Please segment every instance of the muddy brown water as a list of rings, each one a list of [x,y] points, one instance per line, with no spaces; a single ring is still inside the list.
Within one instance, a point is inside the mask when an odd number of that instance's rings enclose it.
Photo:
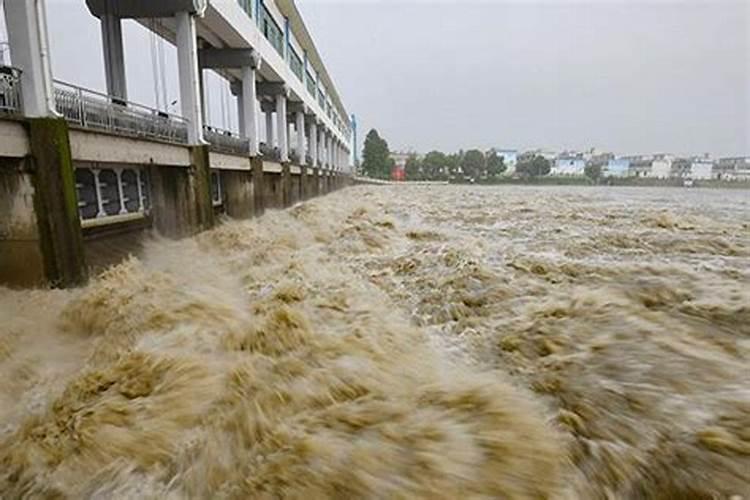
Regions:
[[[209,232],[184,241],[153,240],[144,251],[75,291],[0,291],[0,498],[522,498],[607,499],[750,498],[750,192],[710,190],[420,186],[376,187],[360,186],[246,222],[228,222]]]

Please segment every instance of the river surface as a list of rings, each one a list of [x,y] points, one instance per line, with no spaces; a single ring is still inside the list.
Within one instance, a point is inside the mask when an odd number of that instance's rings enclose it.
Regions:
[[[0,291],[0,498],[259,498],[750,499],[750,192],[676,189],[551,187],[359,186],[250,221],[226,223],[209,232],[178,242],[154,239],[145,250],[74,291]]]

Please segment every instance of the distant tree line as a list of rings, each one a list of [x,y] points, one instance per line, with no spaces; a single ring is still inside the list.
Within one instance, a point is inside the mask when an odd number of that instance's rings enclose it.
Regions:
[[[484,151],[473,149],[449,154],[439,151],[432,151],[421,157],[413,155],[407,159],[405,167],[406,179],[412,181],[485,182],[490,183],[505,173],[508,167],[495,149]],[[364,174],[370,177],[386,179],[390,177],[394,164],[386,141],[373,129],[367,134],[364,145],[362,168]],[[550,173],[551,167],[550,161],[540,155],[529,154],[520,156],[515,168],[515,174],[522,177],[535,177],[544,176]]]

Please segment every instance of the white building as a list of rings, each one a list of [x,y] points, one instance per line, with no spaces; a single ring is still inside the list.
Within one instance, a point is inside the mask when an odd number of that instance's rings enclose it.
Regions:
[[[134,19],[163,39],[176,46],[179,90],[179,118],[186,126],[186,144],[195,146],[226,139],[231,133],[205,127],[203,71],[212,70],[230,82],[236,97],[239,120],[239,138],[248,140],[250,158],[261,154],[261,144],[274,151],[280,161],[326,167],[335,170],[350,170],[351,134],[350,117],[293,0],[213,0],[85,0],[91,14],[100,20],[107,91],[107,98],[127,104],[128,96],[122,19]],[[44,0],[14,0],[4,5],[13,65],[23,69],[21,80],[24,115],[32,117],[55,115],[55,88],[48,56]]]
[[[582,176],[585,172],[586,160],[583,158],[561,157],[556,159],[550,173],[551,175],[574,176]]]
[[[627,177],[631,175],[630,170],[630,160],[623,158],[614,158],[609,160],[605,167],[603,169],[602,175],[606,177]]]
[[[657,155],[651,163],[651,168],[646,174],[647,177],[662,179],[666,179],[672,177],[672,170],[674,159],[671,155]]]
[[[709,160],[694,160],[691,164],[689,177],[694,180],[707,180],[712,178],[713,170],[713,162]]]

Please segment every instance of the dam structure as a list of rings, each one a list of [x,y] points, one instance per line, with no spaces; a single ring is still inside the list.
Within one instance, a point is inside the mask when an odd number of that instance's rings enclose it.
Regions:
[[[90,13],[100,21],[107,91],[99,92],[53,79],[44,0],[15,0],[4,4],[12,64],[0,66],[0,285],[15,287],[49,285],[65,288],[85,283],[91,270],[104,268],[137,251],[152,231],[171,238],[183,238],[215,226],[221,215],[239,219],[257,216],[269,208],[281,208],[334,190],[352,182],[352,122],[293,0],[85,0]],[[179,88],[179,112],[175,114],[129,102],[121,20],[131,18],[176,47]],[[239,133],[205,125],[203,70],[213,70],[228,80],[236,97]]]

